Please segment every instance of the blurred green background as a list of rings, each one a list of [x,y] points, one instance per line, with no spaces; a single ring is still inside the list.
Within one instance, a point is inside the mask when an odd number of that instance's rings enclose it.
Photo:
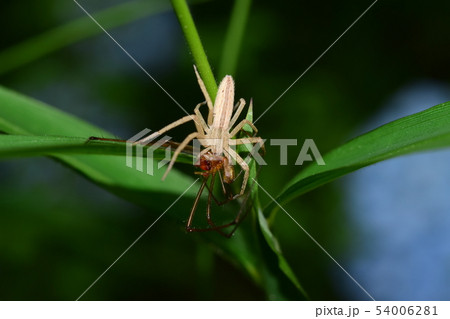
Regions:
[[[46,157],[0,161],[0,300],[74,300],[165,210],[156,205],[154,211],[145,210],[107,193],[63,165]],[[400,88],[418,79],[429,79],[449,83],[450,29],[445,13],[450,12],[450,2],[441,0],[430,3],[419,1],[380,1],[257,122],[260,137],[274,139],[298,139],[313,138],[322,154],[342,144]],[[184,115],[177,105],[103,33],[61,49],[38,60],[0,75],[2,85],[38,99],[97,125],[122,138],[129,138],[144,128],[157,129]],[[300,1],[253,1],[236,72],[236,97],[253,98],[255,119],[268,108],[293,81],[370,5],[370,1],[338,1]],[[198,240],[197,234],[185,234],[183,223],[164,217],[84,296],[83,300],[255,300],[265,299],[264,293],[239,270],[219,256],[209,254],[208,244]],[[192,70],[193,60],[168,1],[159,12],[111,30],[111,34],[185,109],[190,110],[203,99]],[[354,285],[337,275],[336,266],[289,218],[280,213],[274,222],[273,229],[291,266],[313,300],[348,299],[340,285]],[[291,202],[286,207],[319,242],[338,259],[345,255],[348,244],[354,239],[343,211],[343,199],[340,183],[332,183]],[[1,1],[0,6],[2,32],[0,52],[16,44],[85,15],[73,1],[42,0],[36,1]],[[218,68],[233,1],[203,1],[190,7],[214,73]],[[300,168],[293,165],[301,148],[289,147],[287,166],[279,166],[279,148],[268,145],[265,159],[269,164],[260,171],[260,183],[274,196]],[[79,0],[81,4],[91,13],[125,2],[108,0],[96,1]],[[189,203],[178,203],[167,214],[189,214]],[[195,128],[187,125],[173,132],[174,140],[180,140]],[[191,166],[177,164],[177,169],[192,172]],[[158,201],[158,197],[148,197],[149,201]],[[263,204],[269,199],[261,194]]]

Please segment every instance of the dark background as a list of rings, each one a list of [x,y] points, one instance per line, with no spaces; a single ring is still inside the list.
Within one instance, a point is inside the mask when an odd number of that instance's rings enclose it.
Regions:
[[[0,300],[74,300],[163,212],[144,210],[115,197],[86,180],[61,164],[46,158],[33,158],[0,162]],[[314,139],[322,154],[342,144],[400,88],[417,80],[426,79],[448,83],[450,47],[449,1],[380,1],[351,29],[256,123],[262,138]],[[1,76],[1,84],[54,106],[103,128],[122,138],[127,138],[144,128],[157,129],[184,115],[177,105],[122,52],[105,34],[70,46]],[[256,118],[370,5],[372,1],[253,1],[235,78],[237,87],[236,96],[254,100],[254,112]],[[205,243],[184,232],[182,223],[163,217],[83,298],[89,300],[257,300],[265,298],[264,293],[238,270],[218,256],[210,257]],[[173,12],[169,10],[112,30],[112,34],[176,100],[189,111],[203,99],[192,70],[193,60]],[[349,299],[341,285],[352,285],[325,254],[286,216],[279,214],[273,228],[294,271],[313,299]],[[335,257],[344,256],[349,242],[354,240],[343,210],[341,189],[339,183],[332,183],[291,202],[285,208],[301,220],[302,225]],[[83,15],[74,1],[4,1],[0,2],[1,28],[1,50]],[[213,70],[217,72],[233,1],[210,1],[190,7]],[[265,158],[269,165],[260,172],[260,181],[269,192],[275,195],[300,168],[293,165],[301,147],[289,147],[288,166],[279,166],[279,148],[269,146]],[[81,3],[91,13],[121,1],[83,1]],[[187,125],[173,133],[179,141],[195,127]],[[190,173],[191,168],[178,163],[177,168]],[[188,212],[190,208],[175,205],[173,209]],[[263,204],[269,199],[262,195]]]

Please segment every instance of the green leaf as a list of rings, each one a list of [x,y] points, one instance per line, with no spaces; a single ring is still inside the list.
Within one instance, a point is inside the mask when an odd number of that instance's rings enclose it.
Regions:
[[[261,281],[261,285],[265,288],[268,298],[272,300],[289,300],[308,299],[308,296],[298,281],[294,273],[290,267],[282,252],[279,244],[276,238],[271,232],[262,211],[258,196],[258,189],[257,178],[258,174],[256,162],[253,158],[250,158],[249,166],[250,170],[248,186],[252,203],[248,209],[252,209],[254,223],[251,233],[259,234],[256,238],[251,238],[255,243],[251,253],[259,252],[259,259],[264,260],[264,263],[260,263],[258,277],[251,273],[251,268],[247,269],[248,273],[254,276],[254,279]],[[253,146],[252,144],[238,145],[237,150],[241,153],[250,152]],[[252,128],[246,124],[240,137],[252,136],[254,132]],[[246,116],[247,121],[253,122],[253,109],[251,100]],[[244,256],[248,256],[250,251],[247,251]]]
[[[282,253],[278,240],[270,230],[268,223],[265,217],[258,197],[257,171],[255,161],[252,161],[250,168],[250,180],[252,203],[253,201],[252,210],[256,217],[257,226],[255,227],[258,231],[259,237],[259,246],[265,261],[265,265],[262,270],[264,282],[268,297],[272,300],[284,300],[293,299],[297,300],[302,299],[308,299],[308,296],[296,277],[290,266]]]
[[[450,146],[450,102],[445,102],[418,113],[393,121],[354,139],[324,156],[325,165],[319,165],[315,163],[309,166],[292,179],[276,199],[280,204],[285,203],[292,199],[346,174],[366,166],[395,157],[415,152],[431,150]],[[269,211],[277,208],[272,202],[265,210]]]
[[[125,158],[120,156],[78,155],[74,154],[70,155],[54,155],[54,157],[64,162],[98,184],[117,194],[133,196],[134,200],[144,204],[148,203],[148,192],[175,194],[182,194],[191,184],[193,179],[176,171],[172,170],[165,182],[160,181],[164,170],[154,169],[154,177],[147,174],[126,166]],[[9,134],[24,135],[45,135],[82,137],[82,139],[65,140],[66,145],[72,143],[78,143],[78,148],[82,140],[86,141],[90,136],[107,137],[113,137],[109,133],[73,116],[40,102],[4,88],[0,87],[0,130]],[[48,137],[46,142],[48,147],[61,145],[61,141],[54,138]],[[35,139],[35,145],[39,150],[37,137],[32,137],[28,143]],[[195,192],[191,190],[187,195],[194,196]],[[20,151],[20,145],[15,145],[16,151]],[[130,190],[134,190],[136,192],[130,195]],[[41,147],[46,148],[45,143]],[[9,148],[13,148],[10,143]]]
[[[256,207],[258,218],[259,226],[267,245],[268,245],[275,255],[277,259],[279,269],[302,294],[303,298],[308,299],[308,295],[299,282],[287,261],[282,253],[281,248],[278,241],[274,235],[270,230],[266,219],[259,205]],[[270,289],[271,292],[275,291],[274,289]]]
[[[0,135],[0,158],[22,157],[29,156],[41,156],[71,154],[86,154],[126,156],[126,145],[125,141],[114,141],[91,139],[76,137],[21,135]],[[157,160],[161,160],[165,158],[165,148],[156,148],[150,154],[153,159]],[[192,154],[186,152],[180,154],[177,159],[177,162],[189,164],[193,162]],[[142,158],[147,158],[147,151],[152,145],[143,145]],[[171,152],[175,151],[176,143],[171,145]],[[133,152],[132,156],[136,156],[136,152]]]

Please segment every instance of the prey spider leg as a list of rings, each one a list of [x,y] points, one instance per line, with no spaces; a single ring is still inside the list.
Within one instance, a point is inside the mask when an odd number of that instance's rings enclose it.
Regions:
[[[207,156],[202,159],[203,164],[211,165],[212,166],[202,168],[209,168],[209,170],[202,172],[196,172],[199,174],[203,175],[204,179],[197,195],[186,226],[186,230],[189,232],[198,232],[215,231],[227,238],[230,238],[234,233],[239,225],[244,219],[248,213],[250,205],[247,204],[255,184],[254,182],[250,183],[250,189],[241,204],[239,211],[231,221],[221,225],[217,225],[213,220],[211,212],[211,208],[212,198],[218,205],[222,205],[234,199],[236,196],[228,196],[223,202],[219,202],[215,197],[213,193],[216,173],[220,173],[224,166],[223,165],[226,157],[209,159]],[[192,226],[195,213],[198,207],[198,204],[205,187],[209,190],[206,213],[206,220],[209,226],[206,228],[197,228]],[[233,227],[229,232],[225,231],[228,227]],[[210,179],[210,185],[208,188],[208,182]],[[256,175],[258,175],[260,167]]]
[[[232,166],[228,165],[228,159],[223,156],[218,156],[211,154],[211,152],[204,153],[199,159],[199,164],[197,165],[202,171],[195,173],[203,176],[203,182],[198,192],[188,220],[186,226],[186,230],[189,232],[195,232],[216,231],[227,238],[228,235],[221,230],[224,228],[229,227],[232,223],[228,223],[224,225],[216,225],[211,216],[211,201],[214,200],[219,206],[233,200],[233,196],[228,195],[229,192],[226,190],[225,185],[234,181],[234,170]],[[201,195],[206,187],[209,191],[208,198],[206,215],[206,219],[209,226],[208,228],[196,228],[192,226],[194,217]],[[214,195],[214,188],[216,176],[217,172],[222,185],[222,189],[226,197],[224,201],[220,202]],[[210,186],[207,185],[208,180],[210,180]],[[222,170],[224,175],[222,178]]]
[[[219,206],[224,204],[232,200],[232,198],[227,198],[225,201],[221,202],[218,201],[213,194],[214,183],[215,179],[215,173],[213,173],[209,176],[205,177],[199,190],[196,197],[194,204],[192,208],[187,222],[185,227],[188,232],[200,232],[215,231],[225,237],[229,238],[235,232],[233,231],[227,234],[222,230],[237,223],[236,217],[233,221],[223,225],[216,225],[212,219],[211,212],[211,200],[213,199]],[[207,206],[206,217],[207,222],[210,227],[206,228],[197,228],[193,227],[193,222],[194,216],[198,206],[200,199],[205,187],[209,190]],[[211,179],[209,188],[207,185],[208,179]]]

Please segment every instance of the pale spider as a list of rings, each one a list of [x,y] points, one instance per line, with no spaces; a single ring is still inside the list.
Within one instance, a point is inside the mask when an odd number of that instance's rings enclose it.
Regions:
[[[194,110],[195,114],[185,116],[141,140],[136,143],[145,143],[154,139],[168,131],[180,125],[192,120],[194,121],[197,131],[188,135],[178,147],[175,151],[166,171],[162,179],[164,180],[174,164],[178,155],[192,140],[197,139],[204,148],[200,153],[198,157],[199,159],[208,154],[208,156],[216,156],[219,160],[224,157],[227,159],[223,162],[224,182],[231,183],[234,179],[234,171],[232,163],[236,162],[242,168],[244,175],[240,191],[235,197],[240,196],[244,194],[249,177],[249,166],[245,161],[231,146],[246,144],[259,144],[262,148],[264,141],[259,137],[234,138],[243,128],[246,124],[250,126],[255,135],[258,131],[251,121],[245,119],[240,122],[233,128],[241,113],[245,105],[245,100],[241,98],[234,108],[234,79],[229,75],[225,76],[218,87],[218,91],[214,105],[198,72],[194,64],[195,73],[200,87],[206,101],[198,104]],[[209,110],[207,123],[200,112],[199,107],[206,104]]]

